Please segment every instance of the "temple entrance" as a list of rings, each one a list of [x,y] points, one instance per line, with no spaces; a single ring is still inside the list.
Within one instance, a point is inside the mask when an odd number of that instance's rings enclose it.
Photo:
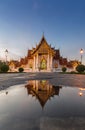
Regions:
[[[46,59],[42,59],[40,63],[40,69],[42,70],[46,70],[47,68],[47,63]]]

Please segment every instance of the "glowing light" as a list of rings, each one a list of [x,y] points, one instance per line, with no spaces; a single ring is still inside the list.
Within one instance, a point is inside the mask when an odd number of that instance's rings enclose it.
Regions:
[[[83,51],[82,47],[80,51],[81,57],[81,65],[82,63],[82,59],[83,55]]]
[[[81,92],[79,92],[79,96],[82,96],[84,94]]]
[[[81,47],[80,53],[83,54],[83,49]]]

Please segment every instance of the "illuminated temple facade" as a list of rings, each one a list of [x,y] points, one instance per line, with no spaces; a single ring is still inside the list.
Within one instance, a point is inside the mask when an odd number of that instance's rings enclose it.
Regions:
[[[52,48],[51,45],[50,46],[43,35],[40,41],[36,46],[37,47],[30,49],[32,50],[28,50],[27,55],[25,58],[21,58],[20,62],[15,61],[11,61],[9,65],[10,66],[10,70],[12,71],[14,70],[18,70],[19,67],[23,67],[25,72],[46,72],[61,71],[61,70],[63,66],[66,67],[70,67],[71,65],[67,60],[67,58],[63,58],[60,54],[60,50],[58,49]]]
[[[43,36],[40,41],[38,45],[37,44],[35,48],[32,48],[32,50],[28,50],[28,53],[26,57],[21,59],[20,63],[23,68],[24,66],[24,70],[27,71],[39,72],[37,71],[44,72],[50,72],[56,69],[58,70],[61,69],[62,63],[62,58],[63,60],[63,65],[66,65],[67,63],[67,59],[65,58],[60,57],[60,52],[57,48],[57,50],[51,47],[52,46],[48,44],[44,36]]]

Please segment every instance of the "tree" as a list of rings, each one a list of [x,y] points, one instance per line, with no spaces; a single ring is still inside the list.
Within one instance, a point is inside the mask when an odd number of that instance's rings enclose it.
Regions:
[[[62,72],[66,72],[67,68],[66,67],[62,67]]]
[[[62,67],[62,72],[66,72],[67,68],[66,67]]]
[[[76,69],[77,72],[82,73],[85,71],[85,65],[81,64],[77,66]]]
[[[2,64],[0,68],[1,72],[7,72],[9,70],[9,66],[5,64]]]
[[[1,71],[1,67],[3,64],[2,60],[1,62],[0,60],[0,73]]]
[[[24,70],[21,66],[18,70],[19,72],[23,72]]]

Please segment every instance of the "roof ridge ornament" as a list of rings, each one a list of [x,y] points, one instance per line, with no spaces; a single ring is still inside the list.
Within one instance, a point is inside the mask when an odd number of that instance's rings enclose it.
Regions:
[[[44,37],[44,31],[42,36]]]

